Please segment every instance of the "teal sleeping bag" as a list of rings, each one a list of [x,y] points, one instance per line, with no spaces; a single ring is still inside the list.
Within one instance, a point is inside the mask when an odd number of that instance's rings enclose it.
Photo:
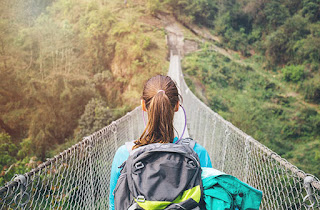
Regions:
[[[256,189],[245,183],[241,181],[235,177],[224,173],[212,168],[208,168],[202,167],[202,176],[204,198],[206,209],[211,210],[211,209],[218,210],[254,210],[258,210],[260,206],[262,198],[262,191]]]

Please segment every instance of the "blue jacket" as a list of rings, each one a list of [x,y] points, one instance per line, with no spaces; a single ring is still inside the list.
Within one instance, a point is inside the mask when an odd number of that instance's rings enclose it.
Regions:
[[[117,151],[114,157],[111,170],[110,184],[109,203],[109,210],[113,210],[114,208],[114,197],[113,192],[116,186],[118,178],[119,178],[121,169],[118,167],[125,161],[126,161],[129,156],[129,152],[127,149],[126,145],[122,145]],[[212,168],[212,166],[210,158],[208,152],[201,145],[196,143],[193,149],[198,154],[200,161],[200,162],[201,167],[207,167]],[[176,142],[178,138],[176,137],[173,142],[174,143]]]

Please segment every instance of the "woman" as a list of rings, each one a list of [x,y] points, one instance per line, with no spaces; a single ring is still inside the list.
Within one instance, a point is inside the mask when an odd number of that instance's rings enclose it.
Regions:
[[[147,112],[148,116],[148,121],[146,127],[141,136],[138,140],[134,141],[134,145],[131,149],[135,149],[142,146],[154,143],[174,143],[179,139],[174,136],[174,129],[173,125],[174,113],[179,110],[180,102],[181,97],[173,80],[167,76],[158,75],[149,79],[145,84],[141,101],[142,110]],[[116,152],[112,165],[110,183],[109,209],[114,209],[114,197],[113,192],[117,183],[117,181],[120,175],[120,171],[119,167],[129,156],[129,152],[126,145],[122,145]],[[212,167],[209,155],[205,149],[200,144],[195,144],[194,151],[198,154],[201,167]]]

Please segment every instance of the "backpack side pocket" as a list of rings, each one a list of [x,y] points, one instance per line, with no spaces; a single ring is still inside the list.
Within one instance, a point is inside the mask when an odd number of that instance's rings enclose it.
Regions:
[[[125,209],[129,206],[131,205],[130,198],[130,190],[129,192],[127,177],[127,173],[123,173],[119,176],[114,192],[114,202],[115,210],[121,210]],[[117,190],[120,189],[122,190]]]

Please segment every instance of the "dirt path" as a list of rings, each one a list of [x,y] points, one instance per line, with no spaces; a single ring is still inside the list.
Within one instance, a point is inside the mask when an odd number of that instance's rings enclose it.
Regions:
[[[199,50],[199,43],[191,40],[185,39],[184,34],[183,28],[184,26],[179,23],[174,17],[167,15],[159,14],[157,17],[161,20],[163,24],[167,34],[167,43],[169,48],[170,49],[168,50],[173,52],[173,54],[179,55],[182,57],[189,53],[194,52]],[[198,96],[200,96],[202,100],[206,101],[207,100],[204,94],[205,92],[204,87],[203,85],[198,83],[198,82],[193,81]]]
[[[202,38],[202,39],[216,42],[220,42],[220,39],[218,37],[211,34],[207,28],[201,28],[197,26],[192,24],[188,25],[183,25],[178,21],[174,17],[167,14],[158,14],[157,16],[162,22],[167,33],[167,42],[169,49],[180,54],[183,58],[187,54],[199,50],[199,42],[186,39],[185,40],[183,28],[189,30],[194,34]],[[238,63],[244,64],[243,60],[238,60],[233,57],[232,54],[237,54],[237,52],[221,48],[212,43],[210,43],[213,50],[225,56]]]
[[[199,43],[195,41],[190,40],[186,40],[184,36],[183,27],[174,17],[166,14],[158,14],[157,16],[162,22],[166,31],[167,35],[167,43],[169,47],[169,51],[170,49],[174,54],[178,54],[182,57],[183,57],[187,54],[198,50],[199,48]]]

